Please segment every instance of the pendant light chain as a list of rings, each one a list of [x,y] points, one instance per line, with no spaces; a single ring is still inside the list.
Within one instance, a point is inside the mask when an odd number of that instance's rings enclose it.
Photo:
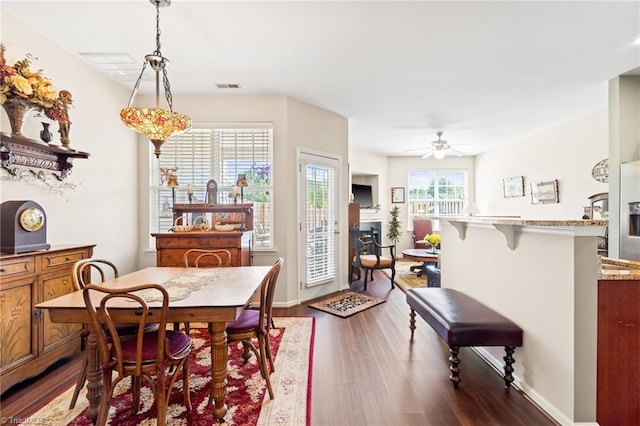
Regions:
[[[161,34],[160,21],[160,14],[159,10],[160,0],[156,0],[156,52],[153,52],[161,58],[162,64],[161,66],[163,75],[163,84],[165,91],[165,97],[167,101],[170,111],[173,111],[172,106],[172,95],[166,67],[165,59],[162,55],[161,50],[161,43],[160,38]]]

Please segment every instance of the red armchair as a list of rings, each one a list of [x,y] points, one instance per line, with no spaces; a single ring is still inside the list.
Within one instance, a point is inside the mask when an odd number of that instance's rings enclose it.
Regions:
[[[413,221],[413,233],[414,249],[426,249],[430,244],[424,240],[425,236],[433,233],[432,224],[431,219],[419,218],[415,218]]]

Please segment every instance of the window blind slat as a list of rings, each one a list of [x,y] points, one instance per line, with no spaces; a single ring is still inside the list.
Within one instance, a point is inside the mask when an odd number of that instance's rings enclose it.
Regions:
[[[222,203],[233,202],[232,194],[239,173],[246,173],[249,186],[243,189],[244,201],[254,203],[254,224],[260,228],[260,246],[256,249],[272,247],[273,214],[272,201],[272,171],[273,131],[269,123],[264,129],[253,123],[247,123],[247,128],[241,128],[241,124],[234,124],[232,128],[193,128],[186,132],[172,137],[164,143],[158,165],[163,168],[175,168],[180,186],[175,190],[177,203],[187,202],[186,184],[192,185],[195,197],[201,202],[205,200],[206,184],[211,178],[218,182],[218,201]],[[151,193],[155,197],[152,222],[153,228],[160,232],[165,232],[172,226],[170,206],[172,191],[161,184],[159,170],[153,171]]]

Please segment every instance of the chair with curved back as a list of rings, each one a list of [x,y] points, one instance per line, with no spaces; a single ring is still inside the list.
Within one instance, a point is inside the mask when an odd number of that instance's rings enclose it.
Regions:
[[[433,233],[433,227],[431,219],[421,218],[413,218],[413,233],[412,237],[414,244],[414,249],[426,249],[430,244],[424,240],[424,237]]]
[[[189,368],[188,357],[191,351],[192,341],[186,333],[166,329],[169,297],[165,288],[158,284],[144,284],[126,288],[115,288],[94,284],[84,286],[83,296],[90,319],[92,329],[96,331],[98,353],[103,377],[103,385],[98,416],[96,424],[101,426],[106,424],[111,400],[117,384],[126,377],[131,377],[132,404],[131,413],[138,413],[140,405],[140,389],[143,381],[151,387],[157,407],[157,425],[162,426],[166,425],[166,416],[169,396],[182,369],[184,404],[188,411],[192,411],[189,388]],[[119,333],[118,326],[112,315],[122,305],[136,309],[136,331],[134,335],[123,336]],[[161,301],[160,312],[154,311],[153,316],[145,299]],[[147,331],[148,324],[159,324],[154,331]],[[168,368],[175,373],[167,373]]]
[[[189,249],[183,254],[183,259],[185,267],[193,267],[197,268],[206,267],[227,267],[231,266],[231,254],[229,250],[225,249]],[[190,330],[190,323],[184,323],[186,333],[188,334]],[[179,330],[179,323],[174,323],[174,330]]]
[[[362,269],[364,269],[364,291],[367,291],[367,284],[370,274],[370,279],[373,280],[373,271],[383,269],[391,269],[391,289],[394,289],[395,269],[395,245],[382,246],[377,241],[374,227],[370,232],[362,232],[357,224],[354,224],[350,230],[352,245],[354,249],[354,257],[352,260],[352,267]],[[389,256],[382,255],[383,249],[389,249]],[[349,285],[353,280],[352,274],[349,274]]]
[[[119,273],[115,264],[109,260],[96,258],[89,258],[80,260],[74,263],[71,276],[73,285],[75,290],[81,290],[87,285],[92,283],[93,272],[97,272],[100,278],[100,284],[111,278],[119,278]],[[80,392],[86,383],[87,367],[86,355],[83,359],[81,368],[70,404],[69,409],[74,409]],[[136,332],[136,324],[118,324],[117,327],[121,336],[130,335]],[[157,324],[149,324],[146,328],[150,331],[157,328]],[[83,340],[87,338],[88,332],[86,329],[82,336]]]
[[[274,400],[274,393],[270,379],[271,372],[275,371],[273,358],[270,350],[269,331],[273,325],[273,300],[277,281],[280,270],[284,262],[284,258],[279,258],[264,277],[260,286],[260,307],[245,309],[235,322],[227,324],[226,330],[228,343],[241,341],[244,349],[243,357],[246,363],[250,357],[250,351],[254,353],[258,362],[262,376],[266,382],[270,398]],[[258,348],[252,343],[252,339],[256,339],[258,343]]]
[[[231,266],[231,254],[229,250],[225,249],[190,249],[185,252],[183,256],[185,267],[226,267]]]

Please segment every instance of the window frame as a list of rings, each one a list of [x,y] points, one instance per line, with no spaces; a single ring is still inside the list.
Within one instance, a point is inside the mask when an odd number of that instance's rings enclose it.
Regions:
[[[177,166],[178,186],[175,190],[177,204],[188,203],[187,189],[189,184],[198,204],[205,203],[206,183],[209,179],[215,179],[218,184],[218,204],[233,204],[233,191],[238,173],[245,173],[250,170],[257,176],[249,176],[249,186],[237,191],[243,193],[245,203],[254,203],[254,230],[258,229],[258,222],[262,230],[259,244],[253,244],[253,249],[259,251],[270,251],[274,249],[274,203],[273,199],[274,183],[273,171],[274,145],[273,122],[237,122],[235,123],[195,123],[190,130],[167,140],[163,146],[163,151],[159,159],[150,155],[149,174],[149,233],[168,232],[172,218],[171,206],[173,201],[171,191],[161,179],[160,167]],[[200,144],[191,149],[196,152],[208,151],[203,164],[191,159],[190,164],[181,166],[187,170],[181,173],[180,168],[180,152],[170,154],[172,144],[193,132],[209,133],[208,137],[195,136],[193,144]],[[246,139],[243,146],[236,147],[235,156],[225,160],[220,160],[221,144],[227,137],[215,134],[222,131],[258,132],[250,136],[254,141],[247,152]],[[228,162],[235,163],[235,168],[232,174],[222,165]],[[267,179],[259,179],[255,170],[261,168]],[[263,138],[263,143],[257,145],[259,153],[255,153],[256,147],[255,140]],[[252,200],[259,196],[265,201],[256,203]],[[249,153],[249,156],[237,156],[239,152],[243,154]],[[150,234],[150,248],[154,245]],[[248,162],[252,167],[241,167]],[[239,194],[236,203],[242,202]],[[221,175],[226,169],[226,176]],[[265,233],[270,237],[265,239]],[[185,179],[184,173],[189,174]]]
[[[454,216],[461,215],[465,206],[468,204],[469,196],[469,173],[468,169],[412,169],[407,172],[407,216],[408,230],[413,231],[413,218],[432,218],[438,216]],[[415,197],[415,191],[420,189],[414,184],[415,180],[411,174],[429,175],[433,175],[433,199]],[[455,187],[462,188],[463,194],[463,198],[441,198],[442,189],[443,185],[439,182],[444,175],[452,173],[458,175],[457,177],[462,179],[462,183],[453,182],[453,185],[445,185],[444,188],[454,188],[451,192],[455,193]],[[434,209],[432,213],[417,214],[412,211],[414,210],[413,203],[420,201],[432,204]],[[455,211],[448,213],[441,213],[440,209],[443,203],[447,203],[449,207],[453,207]],[[433,220],[434,231],[440,229],[439,221]],[[428,185],[427,190],[432,185]]]

